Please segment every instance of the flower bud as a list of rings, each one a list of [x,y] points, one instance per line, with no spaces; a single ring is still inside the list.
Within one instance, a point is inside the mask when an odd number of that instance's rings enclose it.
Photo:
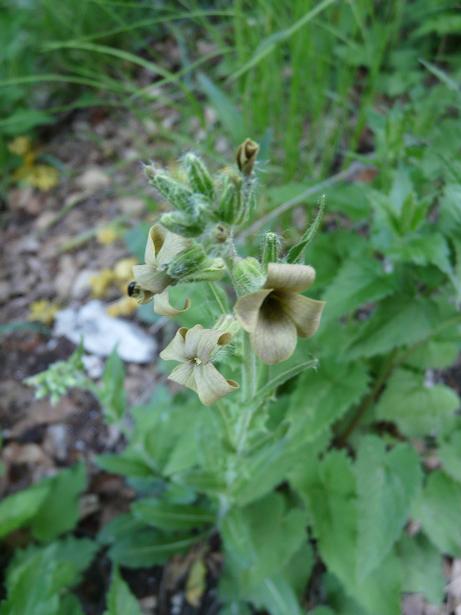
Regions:
[[[265,267],[271,262],[277,262],[279,257],[280,244],[280,240],[277,234],[272,232],[267,232],[264,236],[262,248],[262,262]]]
[[[241,179],[238,175],[230,173],[224,176],[222,190],[216,212],[216,216],[219,220],[229,224],[240,224],[245,215],[241,189],[242,185]]]
[[[242,174],[246,176],[250,176],[252,174],[254,165],[259,151],[259,145],[255,142],[247,138],[238,148],[236,157],[237,165]]]
[[[171,177],[165,171],[156,169],[153,165],[145,166],[146,174],[152,186],[175,208],[187,214],[194,214],[194,205],[193,192],[185,186]]]
[[[196,218],[186,215],[181,212],[170,212],[163,214],[160,218],[160,224],[173,233],[186,237],[196,237],[202,233],[206,224],[203,218]]]
[[[222,258],[214,258],[212,259],[208,258],[197,271],[183,278],[183,281],[193,282],[200,281],[216,281],[222,278],[226,271],[224,262]]]
[[[246,295],[260,289],[264,282],[266,277],[262,267],[258,260],[252,257],[247,257],[237,262],[232,271],[232,276],[235,288],[238,296]]]
[[[191,152],[185,155],[183,159],[183,164],[191,187],[194,192],[202,193],[208,200],[213,200],[214,188],[212,178],[204,162],[195,154]]]
[[[222,314],[212,328],[229,334],[233,337],[241,330],[241,326],[239,322],[234,315],[230,314]]]
[[[168,265],[167,274],[173,278],[178,280],[197,272],[207,260],[206,254],[202,246],[196,243],[193,244],[193,245],[177,254]]]

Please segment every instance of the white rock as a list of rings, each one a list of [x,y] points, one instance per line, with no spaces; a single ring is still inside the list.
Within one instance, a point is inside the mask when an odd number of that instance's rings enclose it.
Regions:
[[[100,168],[95,166],[86,169],[76,180],[76,184],[87,193],[92,193],[107,187],[110,183],[110,179],[106,173]]]
[[[79,308],[67,308],[59,312],[56,316],[54,334],[58,336],[63,336],[78,345],[82,339],[84,348],[88,353],[100,356],[107,356],[116,348],[120,357],[127,362],[146,363],[153,359],[156,349],[156,342],[144,332],[141,328],[134,324],[108,315],[102,302],[94,300]]]

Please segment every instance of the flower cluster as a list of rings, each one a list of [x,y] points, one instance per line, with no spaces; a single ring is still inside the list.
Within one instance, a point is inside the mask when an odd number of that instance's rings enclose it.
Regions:
[[[191,152],[182,159],[182,172],[175,177],[151,164],[146,167],[146,173],[152,185],[174,210],[161,215],[159,222],[151,227],[146,244],[144,262],[133,266],[134,280],[128,285],[128,294],[140,303],[152,302],[156,313],[169,317],[178,316],[191,306],[188,298],[181,309],[171,305],[168,291],[171,286],[190,282],[207,281],[213,284],[227,273],[237,298],[230,320],[233,324],[232,331],[222,329],[222,319],[209,329],[196,325],[191,328],[180,327],[173,339],[160,354],[161,359],[179,362],[168,378],[195,391],[203,404],[209,405],[239,388],[238,383],[223,376],[214,365],[233,336],[238,340],[247,337],[253,354],[264,364],[274,365],[286,360],[295,352],[298,337],[310,338],[319,328],[324,303],[302,295],[315,281],[315,271],[310,265],[285,263],[280,257],[280,240],[274,232],[266,233],[261,258],[239,257],[234,241],[234,233],[250,216],[256,204],[255,167],[259,146],[248,138],[237,150],[237,169],[224,169],[213,179],[203,161]],[[244,370],[249,358],[236,343],[234,350]]]

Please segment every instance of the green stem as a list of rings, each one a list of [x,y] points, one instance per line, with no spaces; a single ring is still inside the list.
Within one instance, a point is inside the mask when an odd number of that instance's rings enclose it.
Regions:
[[[241,394],[241,399],[243,406],[243,412],[241,416],[241,420],[237,422],[237,433],[236,442],[238,455],[242,453],[244,449],[247,437],[248,430],[255,407],[252,401],[256,393],[257,385],[257,374],[256,357],[251,347],[250,339],[248,334],[244,332],[243,337],[241,381],[242,381]]]
[[[213,282],[208,282],[207,285],[222,314],[226,314],[229,312],[228,311],[222,300],[222,299],[216,289],[215,283]]]

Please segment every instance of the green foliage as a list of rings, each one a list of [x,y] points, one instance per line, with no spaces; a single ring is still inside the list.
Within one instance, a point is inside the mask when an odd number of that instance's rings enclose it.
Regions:
[[[121,576],[119,570],[115,568],[112,575],[112,579],[109,591],[107,595],[107,609],[103,615],[124,615],[130,613],[130,615],[141,615],[141,610],[137,601],[131,592],[128,586]]]
[[[3,537],[31,520],[36,514],[48,496],[50,485],[42,482],[36,486],[9,496],[0,503],[0,536]]]
[[[102,379],[101,386],[95,390],[97,396],[105,412],[106,419],[110,424],[119,422],[123,418],[126,405],[124,383],[125,385],[125,370],[123,362],[114,349],[106,363]]]
[[[8,569],[6,576],[7,597],[0,605],[0,615],[61,615],[70,604],[68,591],[78,583],[84,570],[88,567],[96,552],[97,546],[89,540],[68,538],[45,547],[30,547],[24,550],[17,551]],[[73,614],[83,612],[74,606],[79,604],[74,600]]]

